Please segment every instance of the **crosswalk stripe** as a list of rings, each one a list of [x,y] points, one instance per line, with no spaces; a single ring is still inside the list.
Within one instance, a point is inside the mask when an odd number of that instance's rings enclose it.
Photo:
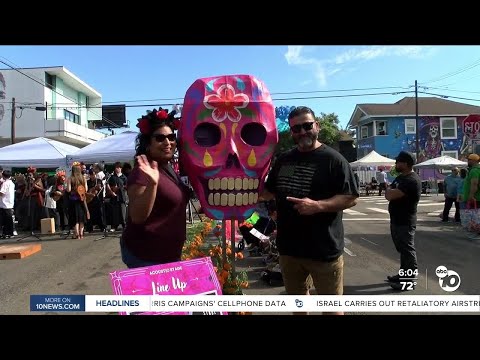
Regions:
[[[377,208],[367,208],[367,209],[381,213],[387,214],[389,213],[388,210]]]
[[[418,206],[444,206],[444,203],[419,203]]]
[[[350,209],[346,209],[342,211],[346,214],[353,215],[359,215],[364,216],[369,215],[355,210]]]
[[[437,216],[441,214],[442,212],[443,214],[443,210],[437,210],[439,211],[435,211],[427,213],[427,216]],[[451,209],[449,213],[449,215],[454,215],[455,213],[455,209]]]
[[[388,204],[389,202],[388,200],[384,199],[373,199],[368,201],[361,200],[359,201],[369,203],[384,204]],[[445,204],[442,202],[437,202],[430,200],[421,200],[420,199],[419,204]]]
[[[369,221],[373,222],[384,221],[390,221],[390,218],[388,217],[384,217],[386,218],[343,218],[343,221]],[[417,222],[430,222],[433,220],[430,218],[422,218],[418,217],[417,220]]]
[[[344,246],[344,251],[349,255],[352,257],[353,257],[357,256],[350,250],[345,247]]]
[[[343,218],[343,221],[390,221],[390,218],[388,217],[384,218]]]

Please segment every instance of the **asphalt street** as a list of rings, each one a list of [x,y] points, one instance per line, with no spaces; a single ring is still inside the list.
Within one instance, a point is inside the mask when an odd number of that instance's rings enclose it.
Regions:
[[[1,240],[0,243],[41,243],[42,251],[24,259],[0,261],[0,314],[46,314],[38,312],[30,312],[30,294],[74,294],[107,295],[113,294],[110,284],[109,273],[126,267],[121,260],[119,246],[119,233],[110,234],[104,239],[99,232],[87,235],[83,240],[69,238],[59,235],[41,236],[41,242],[32,237]],[[344,213],[345,239],[346,237],[344,288],[345,294],[353,295],[396,294],[385,281],[387,275],[394,275],[399,269],[399,256],[394,247],[390,235],[387,202],[382,196],[361,197],[358,205]],[[451,213],[452,220],[448,223],[441,223],[438,214],[443,210],[443,198],[435,196],[423,196],[419,206],[416,246],[418,255],[419,273],[416,290],[401,294],[416,295],[449,295],[440,286],[435,271],[438,266],[442,265],[457,272],[461,278],[461,285],[453,294],[480,295],[480,282],[478,278],[480,267],[480,240],[470,239],[469,234],[453,221],[453,209]],[[260,274],[264,267],[260,257],[247,257],[237,263],[237,269],[247,271],[250,282],[250,288],[245,290],[245,294],[268,294],[275,295],[284,293],[283,286],[269,286],[260,279]]]
[[[345,244],[344,295],[373,295],[377,294],[414,295],[480,295],[480,282],[478,278],[480,271],[480,239],[470,239],[471,235],[453,221],[454,207],[450,212],[450,222],[442,223],[439,215],[443,210],[443,195],[422,196],[418,208],[418,221],[415,239],[419,270],[415,291],[398,292],[392,289],[386,281],[386,276],[396,274],[399,268],[400,258],[394,247],[390,234],[390,221],[388,211],[388,201],[383,197],[377,196],[361,197],[355,207],[344,212]],[[249,294],[285,294],[283,286],[266,287],[264,282],[260,280],[260,274],[264,267],[260,258],[247,258],[251,288],[245,292]],[[457,272],[461,278],[461,285],[454,293],[444,292],[434,271],[441,265]]]

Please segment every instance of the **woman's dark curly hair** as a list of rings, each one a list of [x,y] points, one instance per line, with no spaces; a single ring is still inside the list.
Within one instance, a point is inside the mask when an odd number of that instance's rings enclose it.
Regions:
[[[147,114],[138,119],[137,127],[141,130],[136,139],[136,152],[135,156],[141,155],[143,154],[149,156],[149,148],[151,140],[151,135],[158,129],[164,126],[170,127],[173,132],[179,128],[180,118],[174,118],[178,110],[174,110],[169,113],[166,109],[159,108],[158,110],[154,109],[151,111],[147,111]]]

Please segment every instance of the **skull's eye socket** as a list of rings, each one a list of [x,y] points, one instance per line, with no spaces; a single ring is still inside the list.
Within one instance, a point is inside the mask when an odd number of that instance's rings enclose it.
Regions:
[[[256,123],[250,123],[242,127],[241,133],[241,137],[246,144],[253,146],[260,146],[264,144],[267,136],[267,132],[263,125]]]
[[[202,147],[209,147],[217,145],[221,139],[221,132],[218,126],[214,124],[210,123],[204,123],[199,125],[195,128],[194,135],[194,139],[197,144]]]

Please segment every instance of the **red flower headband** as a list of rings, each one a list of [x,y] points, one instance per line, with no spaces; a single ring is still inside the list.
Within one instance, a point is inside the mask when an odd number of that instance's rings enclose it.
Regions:
[[[138,121],[137,126],[142,134],[150,134],[155,123],[165,123],[169,126],[173,128],[174,130],[178,130],[180,123],[180,118],[176,118],[174,117],[178,110],[175,109],[169,113],[166,109],[159,108],[158,111],[154,108],[153,111],[147,111],[147,115],[142,116]]]
[[[27,172],[28,173],[34,173],[36,172],[36,168],[32,167],[28,167]]]

